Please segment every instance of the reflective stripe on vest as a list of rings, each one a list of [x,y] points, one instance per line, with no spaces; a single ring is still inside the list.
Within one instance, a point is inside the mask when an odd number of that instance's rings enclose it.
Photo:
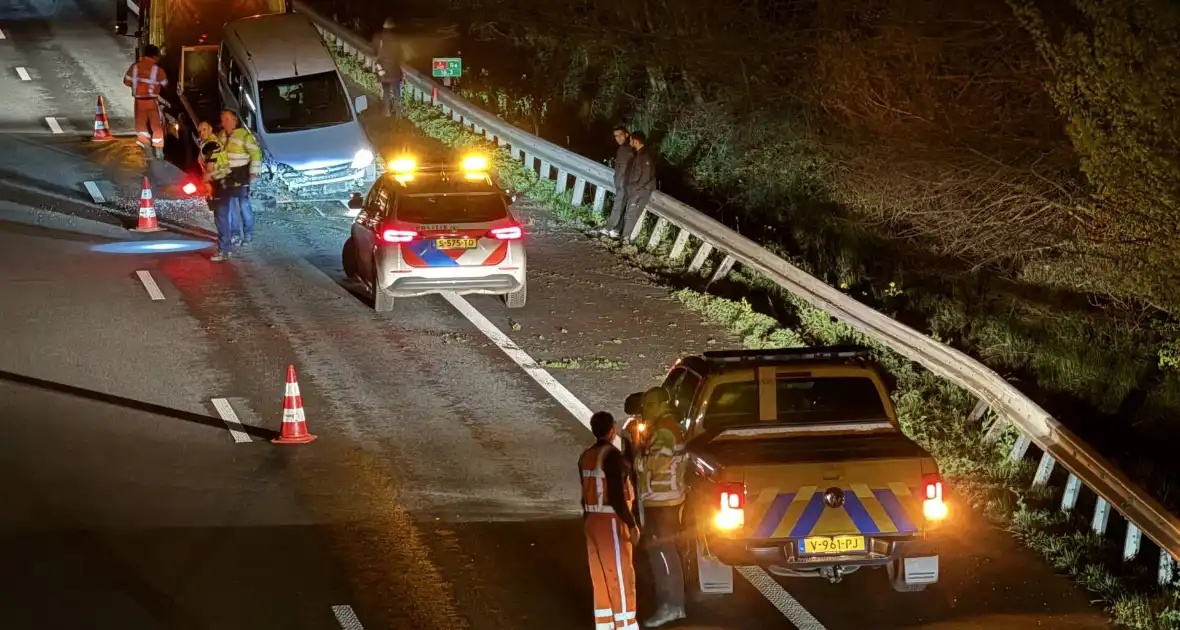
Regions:
[[[684,502],[685,496],[682,480],[687,459],[684,453],[684,444],[679,440],[678,427],[669,427],[665,418],[655,424],[652,438],[654,447],[641,458],[641,479],[642,495],[645,505],[654,507],[676,505]],[[671,447],[666,442],[670,433],[672,440]]]
[[[609,443],[604,443],[590,448],[584,453],[580,463],[582,482],[582,504],[585,512],[592,513],[615,514],[614,510],[609,503],[608,491],[606,485],[606,477],[602,468],[604,460],[610,449],[615,448]],[[633,499],[631,485],[624,480],[624,500],[629,506]]]
[[[138,61],[131,66],[125,76],[125,80],[130,82],[133,96],[137,98],[151,98],[159,95],[160,88],[167,85],[167,80],[156,63],[145,58]],[[145,61],[150,65],[150,70],[147,70],[147,77],[142,76],[141,67]]]
[[[261,171],[262,154],[260,147],[253,135],[246,129],[238,127],[226,137],[222,144],[226,153],[230,168],[238,168],[249,165],[251,175],[259,175]]]

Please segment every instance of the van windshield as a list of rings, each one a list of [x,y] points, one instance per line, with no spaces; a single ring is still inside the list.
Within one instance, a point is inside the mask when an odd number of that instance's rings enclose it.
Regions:
[[[350,122],[352,118],[348,100],[336,72],[326,72],[317,74],[261,82],[259,87],[261,118],[264,130],[270,133],[279,133],[306,130],[337,125]]]

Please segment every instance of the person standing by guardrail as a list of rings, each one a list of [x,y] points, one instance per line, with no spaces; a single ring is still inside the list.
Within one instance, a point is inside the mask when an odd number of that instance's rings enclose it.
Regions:
[[[622,233],[625,238],[629,238],[642,215],[656,188],[656,165],[655,160],[646,145],[646,135],[640,131],[631,133],[630,140],[631,146],[636,153],[628,170],[628,182],[626,190],[627,205],[625,213],[625,220]]]
[[[402,43],[394,31],[396,22],[391,18],[386,18],[382,30],[375,34],[372,45],[376,55],[378,68],[378,73],[382,87],[382,99],[384,107],[384,113],[388,117],[396,110],[397,118],[401,118],[402,108],[402,84],[403,80],[402,63]]]
[[[612,238],[617,238],[623,226],[627,204],[626,199],[626,193],[628,169],[634,157],[635,153],[630,143],[630,134],[625,126],[619,125],[613,131],[614,138],[618,146],[614,160],[614,191],[612,209],[600,233]]]

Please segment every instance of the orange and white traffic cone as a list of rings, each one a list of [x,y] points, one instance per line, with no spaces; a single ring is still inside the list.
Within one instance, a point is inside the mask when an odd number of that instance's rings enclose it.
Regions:
[[[145,176],[143,180],[137,227],[132,231],[143,232],[152,232],[163,231],[159,226],[155,211],[152,192],[148,178]]]
[[[293,364],[288,366],[286,388],[284,399],[284,406],[280,436],[271,441],[276,444],[304,444],[315,440],[317,436],[308,433],[301,396]]]
[[[105,142],[114,141],[115,139],[110,130],[110,126],[103,97],[100,95],[97,100],[94,128],[93,142]]]

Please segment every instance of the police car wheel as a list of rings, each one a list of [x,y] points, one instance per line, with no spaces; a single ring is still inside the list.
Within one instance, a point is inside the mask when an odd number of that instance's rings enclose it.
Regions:
[[[374,310],[378,312],[387,312],[392,311],[394,303],[394,298],[379,287],[378,282],[379,274],[375,264],[371,277],[371,294]]]
[[[507,308],[521,308],[525,306],[527,298],[527,281],[524,281],[520,289],[514,292],[503,295],[503,298]]]
[[[355,280],[359,279],[355,241],[350,236],[346,241],[343,247],[341,257],[343,270],[349,280]]]

